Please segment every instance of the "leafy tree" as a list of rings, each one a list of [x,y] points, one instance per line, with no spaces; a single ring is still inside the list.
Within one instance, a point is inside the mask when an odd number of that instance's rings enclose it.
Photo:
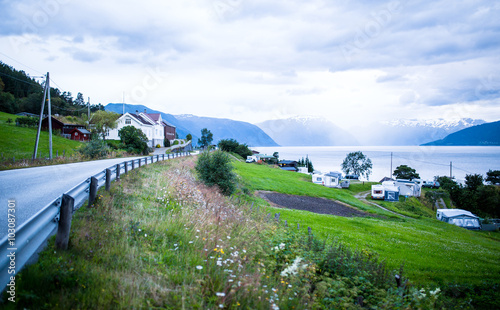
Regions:
[[[467,189],[472,191],[475,192],[477,191],[479,187],[484,185],[483,182],[483,176],[479,174],[467,174],[465,177],[465,184]]]
[[[118,134],[120,138],[121,142],[128,152],[132,153],[136,153],[146,155],[149,153],[149,148],[147,144],[148,139],[146,135],[142,131],[142,130],[137,128],[133,126],[126,126],[119,130]]]
[[[393,174],[396,178],[397,179],[406,179],[410,180],[415,179],[419,179],[420,177],[416,170],[406,165],[400,165],[394,170]]]
[[[103,111],[97,111],[91,115],[90,124],[92,124],[91,129],[92,127],[92,132],[102,137],[103,140],[105,140],[107,130],[116,128],[117,126],[116,120],[119,118],[119,114],[113,112]]]
[[[233,167],[228,154],[220,150],[213,152],[204,152],[199,155],[196,167],[195,168],[199,177],[206,185],[211,186],[217,185],[223,194],[228,195],[233,193],[235,189],[235,184],[236,176],[232,171]]]
[[[235,153],[242,157],[243,158],[245,158],[253,154],[246,144],[242,144],[238,143],[235,139],[223,139],[219,141],[218,145],[219,149],[226,152],[230,152]]]
[[[77,95],[77,97],[74,102],[75,105],[79,106],[83,106],[85,105],[85,101],[82,93],[79,92]]]
[[[213,134],[207,128],[203,128],[201,131],[201,137],[202,138],[198,139],[198,145],[202,147],[203,148],[210,146],[210,145],[213,140]]]
[[[189,141],[193,140],[192,139],[192,135],[191,134],[187,134],[186,136],[186,140]]]
[[[368,179],[369,175],[371,174],[372,164],[371,160],[360,151],[352,152],[348,154],[340,166],[345,174],[352,174],[360,176],[364,176]]]
[[[485,180],[485,181],[490,183],[491,185],[500,184],[500,170],[492,170],[490,169],[486,174],[487,176]]]
[[[273,158],[274,156],[278,162],[279,160],[279,152],[274,152],[273,154]]]

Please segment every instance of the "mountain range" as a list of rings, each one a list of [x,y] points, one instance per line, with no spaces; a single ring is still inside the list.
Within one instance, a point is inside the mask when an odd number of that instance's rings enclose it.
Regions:
[[[203,128],[209,129],[213,135],[213,143],[217,143],[220,139],[234,139],[241,143],[245,143],[250,146],[277,146],[278,144],[263,131],[258,127],[250,123],[225,119],[205,117],[200,117],[192,115],[174,115],[151,109],[143,105],[134,105],[118,103],[110,103],[105,106],[105,110],[120,113],[133,113],[146,111],[148,113],[160,113],[165,121],[175,126],[179,137],[183,138],[190,133],[193,137],[193,141],[196,143],[200,136]]]
[[[351,133],[337,126],[332,122],[326,119],[320,117],[306,116],[298,116],[290,118],[266,121],[256,124],[281,146],[331,146],[360,145]]]
[[[467,128],[451,134],[447,136],[443,139],[424,144],[425,145],[433,145],[446,146],[450,145],[459,146],[500,146],[500,121],[497,121]]]
[[[403,146],[408,145],[419,145],[442,139],[448,135],[461,130],[486,123],[484,120],[467,118],[453,120],[435,119],[426,120],[408,119],[402,119],[373,123],[367,126],[361,126],[351,129],[352,132],[362,145],[399,145]]]

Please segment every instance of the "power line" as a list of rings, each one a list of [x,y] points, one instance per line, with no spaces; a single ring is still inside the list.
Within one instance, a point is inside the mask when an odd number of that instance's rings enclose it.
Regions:
[[[0,53],[0,54],[20,64],[34,71],[39,73],[44,76],[45,76],[45,74],[19,61],[1,52]]]
[[[23,83],[25,83],[31,85],[35,85],[42,86],[38,83],[32,82],[28,82],[17,78],[13,76],[6,74],[2,72],[0,72],[1,75],[8,77],[12,79],[14,79]]]

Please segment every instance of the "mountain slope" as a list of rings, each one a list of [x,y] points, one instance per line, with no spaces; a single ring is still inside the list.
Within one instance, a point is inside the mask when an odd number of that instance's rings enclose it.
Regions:
[[[433,119],[428,120],[404,119],[374,123],[367,126],[361,126],[353,129],[355,135],[362,145],[419,145],[437,140],[442,139],[448,135],[466,128],[478,125],[485,124],[484,120],[465,118],[455,120]]]
[[[175,126],[179,137],[183,138],[189,133],[193,136],[193,140],[195,144],[200,136],[202,128],[207,128],[213,133],[213,143],[217,143],[220,139],[234,139],[241,143],[245,143],[251,146],[277,146],[278,144],[258,127],[249,123],[227,119],[212,118],[206,117],[200,117],[192,115],[174,115],[151,109],[143,105],[135,105],[111,103],[105,106],[106,110],[118,113],[122,113],[123,109],[129,113],[144,112],[145,109],[149,113],[161,113],[163,119],[167,122]]]
[[[447,136],[443,139],[424,144],[425,145],[434,145],[461,146],[496,146],[500,145],[500,121],[488,123],[464,129],[460,131],[454,133]]]
[[[329,146],[352,145],[359,145],[358,141],[348,132],[342,129],[326,119],[318,117],[296,117],[286,119],[270,120],[256,124],[274,140],[279,144],[283,146]]]

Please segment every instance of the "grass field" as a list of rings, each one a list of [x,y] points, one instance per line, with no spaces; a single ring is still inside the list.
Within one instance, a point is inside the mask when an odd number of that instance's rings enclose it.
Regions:
[[[37,129],[33,128],[19,127],[15,125],[16,115],[0,112],[0,160],[7,160],[11,160],[15,157],[16,160],[21,159],[31,158],[34,151]],[[82,146],[81,142],[70,140],[53,134],[53,155],[55,157],[57,151],[61,157],[64,152],[66,156],[72,155],[78,147]],[[40,157],[47,157],[49,153],[49,137],[48,132],[42,131],[40,135],[39,150]],[[6,123],[9,118],[14,121],[10,124]]]
[[[379,254],[381,258],[386,260],[390,267],[395,268],[404,263],[407,274],[413,282],[421,284],[458,282],[463,283],[477,283],[484,280],[497,281],[500,273],[500,246],[498,232],[486,233],[470,231],[426,217],[404,219],[392,217],[380,218],[348,218],[310,213],[303,211],[269,208],[272,213],[280,212],[282,218],[295,225],[300,222],[301,227],[311,227],[314,234],[324,239],[337,239],[353,248],[365,249]],[[382,214],[371,207],[361,203],[352,197],[354,193],[369,190],[369,185],[357,185],[350,191],[328,188],[310,183],[310,176],[292,173],[261,165],[234,162],[236,171],[252,190],[266,190],[289,194],[322,197],[343,201],[361,209]],[[419,205],[418,212],[428,212]],[[411,215],[411,208],[403,211]],[[416,201],[411,202],[417,206]]]

